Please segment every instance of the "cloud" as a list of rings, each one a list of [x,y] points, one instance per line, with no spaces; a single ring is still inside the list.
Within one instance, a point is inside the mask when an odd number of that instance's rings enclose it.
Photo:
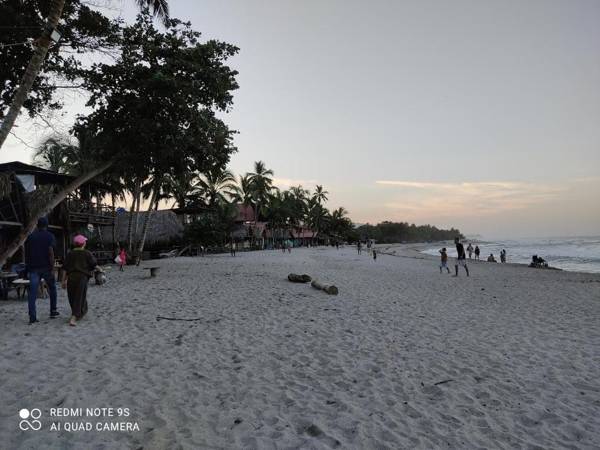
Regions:
[[[384,203],[384,207],[414,218],[454,218],[468,216],[492,215],[524,209],[554,199],[567,189],[563,186],[534,183],[507,181],[464,182],[459,183],[439,182],[423,182],[399,180],[379,180],[375,183],[383,187],[400,188],[403,197]]]
[[[308,180],[304,179],[298,179],[282,178],[276,177],[272,179],[274,185],[280,188],[287,188],[300,185],[306,188],[310,188],[314,187],[317,183],[317,181],[313,179]]]

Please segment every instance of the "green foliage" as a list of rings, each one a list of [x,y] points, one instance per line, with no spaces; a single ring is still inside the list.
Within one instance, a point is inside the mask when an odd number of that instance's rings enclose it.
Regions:
[[[448,230],[439,229],[435,226],[425,225],[418,226],[404,222],[398,223],[385,221],[374,226],[369,224],[360,226],[356,230],[361,239],[374,239],[379,243],[427,242],[428,241],[437,241],[450,240],[456,237],[464,238],[459,230],[452,228]]]
[[[168,20],[165,32],[160,32],[154,27],[151,15],[147,11],[139,15],[135,24],[123,28],[120,43],[120,55],[113,64],[94,64],[91,69],[83,71],[84,85],[91,93],[88,105],[95,110],[86,117],[80,117],[75,128],[76,133],[91,132],[102,150],[101,159],[118,158],[119,162],[114,169],[124,179],[175,178],[190,172],[206,173],[224,167],[235,150],[232,141],[233,132],[215,115],[216,111],[226,111],[232,103],[232,91],[238,87],[235,77],[238,73],[225,65],[225,61],[239,50],[234,46],[216,41],[200,42],[200,33],[191,29],[191,25],[175,19]]]
[[[54,97],[58,81],[68,84],[79,76],[83,60],[76,55],[97,50],[108,51],[116,44],[114,39],[118,34],[118,25],[100,13],[91,9],[79,0],[66,1],[59,30],[62,36],[58,44],[51,45],[44,65],[44,69],[35,80],[32,91],[23,107],[33,116],[44,108],[57,109],[62,106]],[[20,81],[32,56],[34,50],[31,43],[41,35],[52,1],[48,0],[2,0],[0,4],[0,44],[9,46],[0,47],[0,78],[3,82],[0,86],[0,119],[7,112]],[[13,45],[27,42],[25,45]]]
[[[184,233],[186,239],[190,242],[197,245],[212,246],[222,246],[230,240],[230,234],[233,230],[235,224],[234,220],[236,216],[237,210],[235,204],[224,203],[215,205],[212,211],[203,214],[194,221],[186,225]]]

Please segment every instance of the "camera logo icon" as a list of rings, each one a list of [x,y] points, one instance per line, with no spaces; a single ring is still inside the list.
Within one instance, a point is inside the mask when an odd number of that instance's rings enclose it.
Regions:
[[[31,430],[36,431],[40,430],[42,425],[40,420],[38,420],[42,414],[40,409],[35,408],[30,410],[24,408],[19,411],[19,417],[22,419],[19,423],[19,428],[23,431]]]

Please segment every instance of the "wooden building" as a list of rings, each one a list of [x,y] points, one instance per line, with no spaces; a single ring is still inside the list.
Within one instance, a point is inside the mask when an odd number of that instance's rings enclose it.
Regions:
[[[18,234],[28,221],[30,212],[36,203],[46,201],[53,192],[57,192],[75,178],[75,177],[16,161],[0,165],[0,249],[5,248]],[[98,199],[101,185],[91,182],[81,186],[48,214],[49,229],[57,238],[56,258],[63,258],[70,247],[70,241],[75,234],[82,233],[98,244],[90,247],[101,262],[112,258],[113,249],[102,248],[101,226],[114,226],[115,213],[112,207],[105,205]],[[24,260],[23,248],[9,260],[15,264]]]

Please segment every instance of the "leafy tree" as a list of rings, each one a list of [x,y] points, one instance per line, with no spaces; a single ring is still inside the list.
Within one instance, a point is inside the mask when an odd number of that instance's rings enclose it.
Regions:
[[[456,237],[465,238],[458,229],[451,228],[450,230],[438,229],[436,226],[426,225],[419,226],[405,222],[396,223],[388,221],[384,221],[374,226],[369,224],[358,227],[356,231],[362,239],[374,239],[378,242],[385,243],[419,242],[452,240]]]
[[[226,165],[232,152],[236,150],[232,142],[233,133],[216,115],[216,111],[226,111],[232,103],[232,91],[238,87],[235,78],[237,73],[225,65],[226,60],[237,52],[237,47],[217,41],[199,42],[200,33],[193,31],[190,24],[173,19],[169,20],[165,32],[159,32],[153,25],[150,14],[145,13],[138,16],[136,23],[123,29],[120,43],[120,53],[113,64],[102,63],[94,65],[83,74],[84,86],[91,94],[88,104],[93,110],[88,116],[79,118],[74,130],[77,136],[90,135],[97,151],[90,156],[93,170],[83,175],[60,192],[32,218],[19,238],[22,242],[34,227],[38,217],[55,206],[80,185],[110,168],[109,173],[123,180],[136,180],[138,186],[148,180],[153,180],[152,186],[154,201],[149,202],[152,209],[163,188],[164,177],[176,177],[189,172],[206,172]],[[0,257],[0,264],[18,248],[18,244]]]
[[[115,38],[118,34],[118,24],[92,9],[79,0],[72,0],[67,3],[54,0],[3,0],[0,4],[0,26],[3,30],[0,34],[0,79],[4,80],[0,88],[0,117],[2,124],[0,131],[0,146],[1,148],[23,106],[32,117],[41,112],[42,108],[58,109],[62,105],[53,98],[58,85],[57,80],[63,80],[67,85],[76,78],[78,69],[82,66],[82,60],[77,54],[99,50],[110,50],[115,44]],[[57,3],[63,3],[62,21],[60,29],[61,37],[58,43],[52,43],[50,36],[51,31],[57,24],[61,13],[56,14]],[[38,77],[38,71],[47,56],[45,72]]]
[[[226,203],[217,203],[209,213],[201,215],[197,219],[186,225],[184,234],[187,240],[197,245],[212,246],[222,246],[229,240],[235,224],[234,220],[237,213],[237,210],[234,204]]]

